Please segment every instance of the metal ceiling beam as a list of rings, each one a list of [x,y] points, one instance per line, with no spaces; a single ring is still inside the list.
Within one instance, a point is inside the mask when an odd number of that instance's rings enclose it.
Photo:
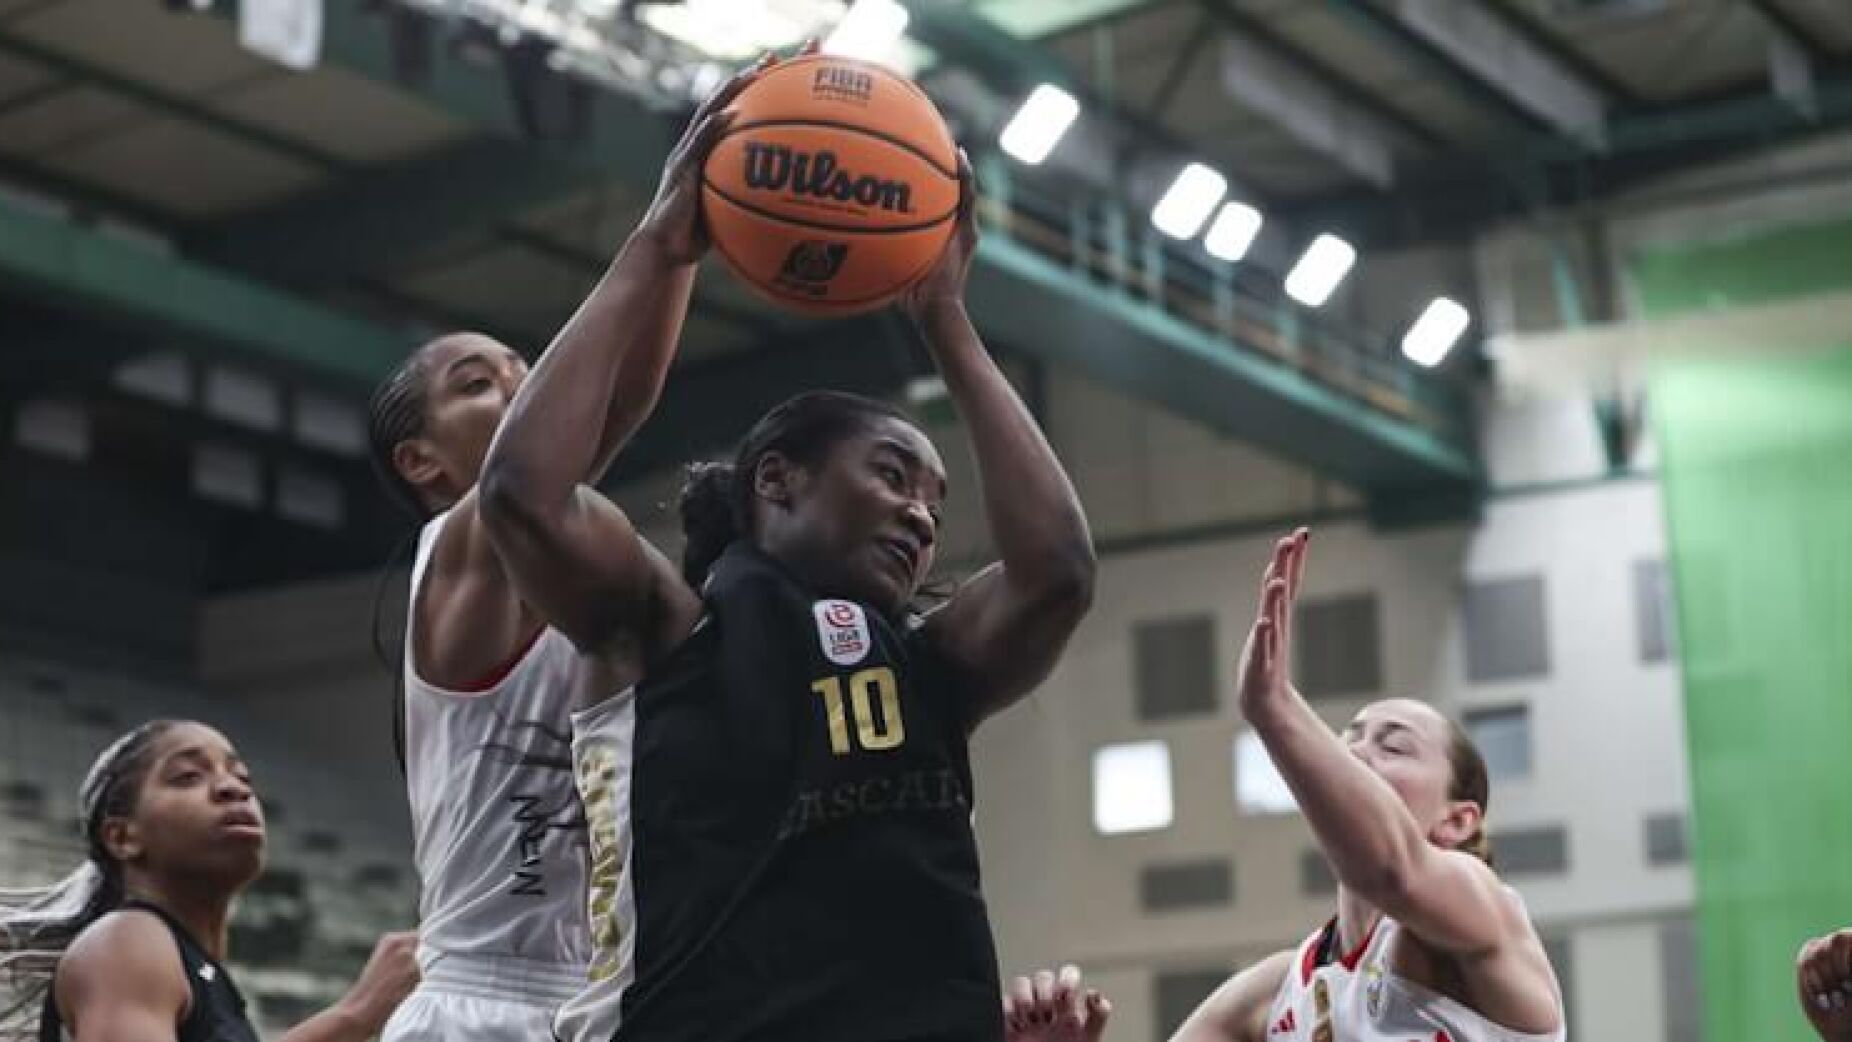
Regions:
[[[1125,106],[1091,90],[1046,47],[1016,37],[958,0],[899,0],[909,12],[908,34],[947,58],[950,63],[969,70],[1006,99],[1020,99],[1041,82],[1060,86],[1079,101],[1090,125],[1108,127],[1120,142],[1119,155],[1168,156],[1180,161],[1197,156],[1200,150],[1177,134]],[[1119,170],[1095,164],[1091,174],[1102,192],[1125,196],[1125,179]],[[1271,200],[1238,180],[1230,171],[1221,171],[1230,178],[1232,193],[1262,206]]]
[[[0,33],[0,52],[20,57],[44,66],[63,77],[100,86],[160,113],[201,125],[245,143],[273,152],[326,172],[343,173],[352,171],[353,165],[328,152],[267,128],[223,115],[189,98],[161,90],[98,65],[83,61],[31,41]]]
[[[1537,209],[1576,206],[1684,167],[1737,155],[1803,134],[1852,125],[1852,68],[1819,81],[1817,120],[1807,120],[1761,85],[1729,97],[1616,118],[1610,125],[1610,152],[1594,158],[1552,134],[1515,138],[1487,147],[1513,169],[1529,171],[1535,197],[1518,198],[1507,181],[1490,179],[1476,162],[1442,161],[1408,175],[1396,194],[1387,200],[1378,193],[1346,191],[1288,207],[1287,215],[1305,224],[1337,224],[1346,228],[1360,248],[1391,249],[1414,243],[1471,235],[1491,222]]]
[[[1300,76],[1312,82],[1317,93],[1331,95],[1348,108],[1355,110],[1370,122],[1379,125],[1391,138],[1399,138],[1405,146],[1417,151],[1439,150],[1448,146],[1441,135],[1360,87],[1340,69],[1283,37],[1266,23],[1240,9],[1230,0],[1197,0],[1228,33],[1245,37],[1270,53],[1276,60],[1288,63],[1295,68]]]
[[[1819,115],[1817,70],[1832,57],[1808,31],[1774,0],[1744,0],[1768,31],[1768,57],[1769,79],[1773,93],[1805,118],[1817,119]]]
[[[1410,131],[1410,121],[1377,102],[1369,101],[1354,85],[1274,34],[1268,27],[1222,0],[1201,0],[1222,29],[1220,77],[1224,90],[1235,100],[1264,117],[1304,145],[1330,158],[1359,178],[1386,190],[1395,180],[1398,153],[1424,152],[1435,140],[1421,127]]]
[[[1501,22],[1481,4],[1444,0],[1386,0],[1393,9],[1388,11],[1373,0],[1327,0],[1328,4],[1359,27],[1416,62],[1423,71],[1449,84],[1457,95],[1470,102],[1509,131],[1543,126],[1569,135],[1585,147],[1600,147],[1602,105],[1601,94]]]
[[[316,376],[335,383],[368,388],[398,364],[411,345],[409,338],[397,331],[342,314],[235,275],[172,256],[0,198],[0,280],[25,287],[46,298],[67,300],[87,313],[142,329],[159,329],[184,344],[209,347]]]

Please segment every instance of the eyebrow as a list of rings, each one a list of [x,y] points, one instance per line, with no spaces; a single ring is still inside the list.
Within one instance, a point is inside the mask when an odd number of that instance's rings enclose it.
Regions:
[[[198,746],[190,746],[182,749],[168,755],[166,759],[168,763],[181,760],[203,761],[210,762],[210,752],[204,747]],[[227,760],[232,766],[248,768],[248,764],[235,752],[227,753]]]
[[[476,350],[465,354],[454,360],[446,367],[445,372],[446,378],[472,363],[486,365],[493,365],[492,361],[484,351]]]
[[[912,448],[891,437],[879,436],[876,440],[876,448],[885,448],[900,456],[907,465],[915,469],[924,470],[938,478],[940,500],[946,499],[948,489],[947,481],[944,476],[939,475],[928,466],[923,456]]]

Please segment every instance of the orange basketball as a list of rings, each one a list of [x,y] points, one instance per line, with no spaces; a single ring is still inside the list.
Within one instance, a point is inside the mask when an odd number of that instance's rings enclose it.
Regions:
[[[909,81],[875,64],[850,59],[818,55],[797,58],[770,68],[734,100],[735,121],[709,155],[703,174],[703,214],[716,249],[741,278],[771,301],[804,313],[839,316],[871,310],[887,303],[926,273],[943,249],[953,229],[960,195],[955,144],[934,104]]]

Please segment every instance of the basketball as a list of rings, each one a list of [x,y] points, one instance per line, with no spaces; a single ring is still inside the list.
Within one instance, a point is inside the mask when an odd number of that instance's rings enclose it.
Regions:
[[[944,121],[932,102],[914,84],[876,64],[815,54],[773,66],[734,100],[735,121],[709,155],[703,173],[703,216],[716,249],[737,275],[767,299],[802,313],[837,316],[866,312],[887,304],[928,271],[942,251],[954,227],[960,196],[956,148]]]

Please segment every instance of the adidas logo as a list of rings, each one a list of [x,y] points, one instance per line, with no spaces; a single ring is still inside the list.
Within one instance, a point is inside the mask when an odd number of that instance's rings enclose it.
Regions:
[[[1269,1029],[1269,1034],[1288,1034],[1294,1031],[1296,1027],[1296,1020],[1294,1012],[1290,1010]]]

